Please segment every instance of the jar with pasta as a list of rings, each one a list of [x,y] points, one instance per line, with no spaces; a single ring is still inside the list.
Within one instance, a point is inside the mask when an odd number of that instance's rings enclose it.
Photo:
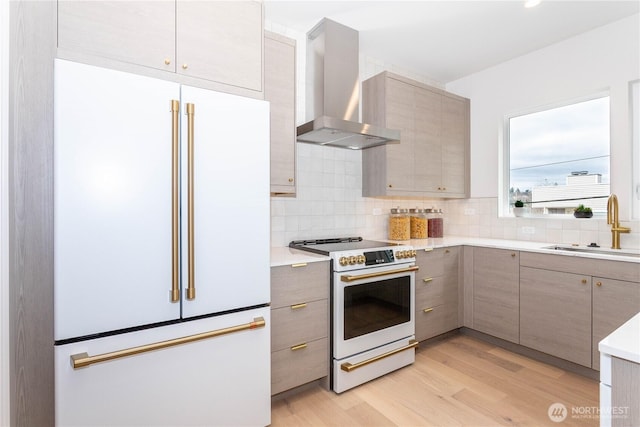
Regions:
[[[426,239],[428,236],[428,220],[425,209],[416,208],[414,209],[410,209],[410,239]]]
[[[388,236],[390,240],[410,240],[410,219],[407,209],[391,208],[391,213],[389,217],[388,232]]]

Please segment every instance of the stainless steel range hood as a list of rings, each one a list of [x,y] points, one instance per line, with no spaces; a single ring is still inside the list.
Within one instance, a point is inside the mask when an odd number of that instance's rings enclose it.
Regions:
[[[297,127],[297,141],[353,149],[363,149],[390,143],[400,143],[400,131],[388,129],[359,122],[359,100],[360,96],[359,71],[359,36],[357,31],[324,17],[307,35],[307,52],[306,75],[307,80],[306,103],[306,114],[308,122]]]

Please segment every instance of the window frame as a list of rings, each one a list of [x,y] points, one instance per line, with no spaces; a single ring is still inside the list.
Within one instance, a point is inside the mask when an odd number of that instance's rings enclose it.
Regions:
[[[509,202],[510,178],[510,147],[510,120],[514,118],[568,106],[601,98],[609,97],[609,156],[611,156],[611,93],[609,89],[595,92],[585,95],[573,98],[561,100],[547,104],[529,107],[513,111],[504,115],[502,125],[500,128],[502,142],[499,146],[499,151],[500,169],[498,194],[499,202],[498,211],[500,217],[514,217],[511,211],[511,206]],[[569,214],[532,214],[528,213],[527,218],[554,219],[567,219],[574,217]],[[603,216],[595,213],[594,217]],[[610,158],[610,166],[609,171],[611,171],[611,157]]]

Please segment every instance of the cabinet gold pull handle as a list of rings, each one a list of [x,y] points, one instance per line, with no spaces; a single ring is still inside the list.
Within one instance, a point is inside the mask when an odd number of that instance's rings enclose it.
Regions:
[[[423,309],[423,313],[428,313],[434,310],[433,309],[432,307],[430,308]]]
[[[179,282],[179,133],[179,108],[180,104],[178,100],[171,100],[172,124],[172,281],[171,302],[178,302],[180,299]]]
[[[516,257],[516,253],[512,253],[511,255],[512,257]]]
[[[291,309],[294,310],[305,308],[307,305],[307,303],[298,303],[300,304],[295,304],[290,306]]]
[[[188,69],[188,64],[184,63],[182,66],[182,67],[184,70]]]
[[[86,353],[75,354],[70,356],[72,368],[77,369],[98,363],[129,356],[170,347],[216,337],[232,333],[248,330],[256,329],[264,327],[266,323],[263,317],[257,317],[251,322],[244,324],[192,335],[164,341],[121,350],[116,351],[93,356],[90,356]]]
[[[194,238],[195,234],[194,213],[194,125],[195,106],[191,103],[186,103],[186,111],[188,122],[188,211],[188,270],[187,299],[191,300],[195,299],[195,251]]]
[[[404,351],[416,348],[419,344],[417,340],[410,340],[408,345],[374,357],[363,361],[352,364],[348,362],[341,364],[341,370],[348,372],[352,371],[367,365],[378,361],[383,359],[394,355]]]
[[[301,350],[307,347],[307,343],[300,343],[302,344],[295,345],[290,348],[292,352],[293,351]]]
[[[599,287],[602,286],[602,282],[598,281],[597,283],[596,281],[596,285]]]
[[[424,252],[429,252],[433,251],[433,248],[431,247],[427,248],[426,249],[425,247]]]
[[[423,282],[427,283],[433,281],[433,278],[429,277],[425,278],[423,278]]]
[[[293,178],[289,178],[288,181],[289,182],[291,183],[295,180]]]
[[[164,61],[165,65],[169,65],[171,64],[171,60],[169,58],[165,58]]]
[[[586,279],[582,279],[581,282],[582,284],[586,284],[587,282],[587,280]]]
[[[292,264],[291,267],[294,268],[306,267],[307,265],[307,263],[298,263],[296,264]]]
[[[451,250],[447,249],[446,248],[445,253],[450,253],[450,251]]]

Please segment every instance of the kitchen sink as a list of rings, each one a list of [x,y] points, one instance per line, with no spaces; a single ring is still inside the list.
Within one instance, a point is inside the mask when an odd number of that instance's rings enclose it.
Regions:
[[[609,255],[618,256],[635,257],[640,258],[640,252],[632,252],[621,250],[607,249],[591,247],[586,247],[564,246],[555,245],[543,247],[543,249],[550,249],[558,251],[575,252]]]

